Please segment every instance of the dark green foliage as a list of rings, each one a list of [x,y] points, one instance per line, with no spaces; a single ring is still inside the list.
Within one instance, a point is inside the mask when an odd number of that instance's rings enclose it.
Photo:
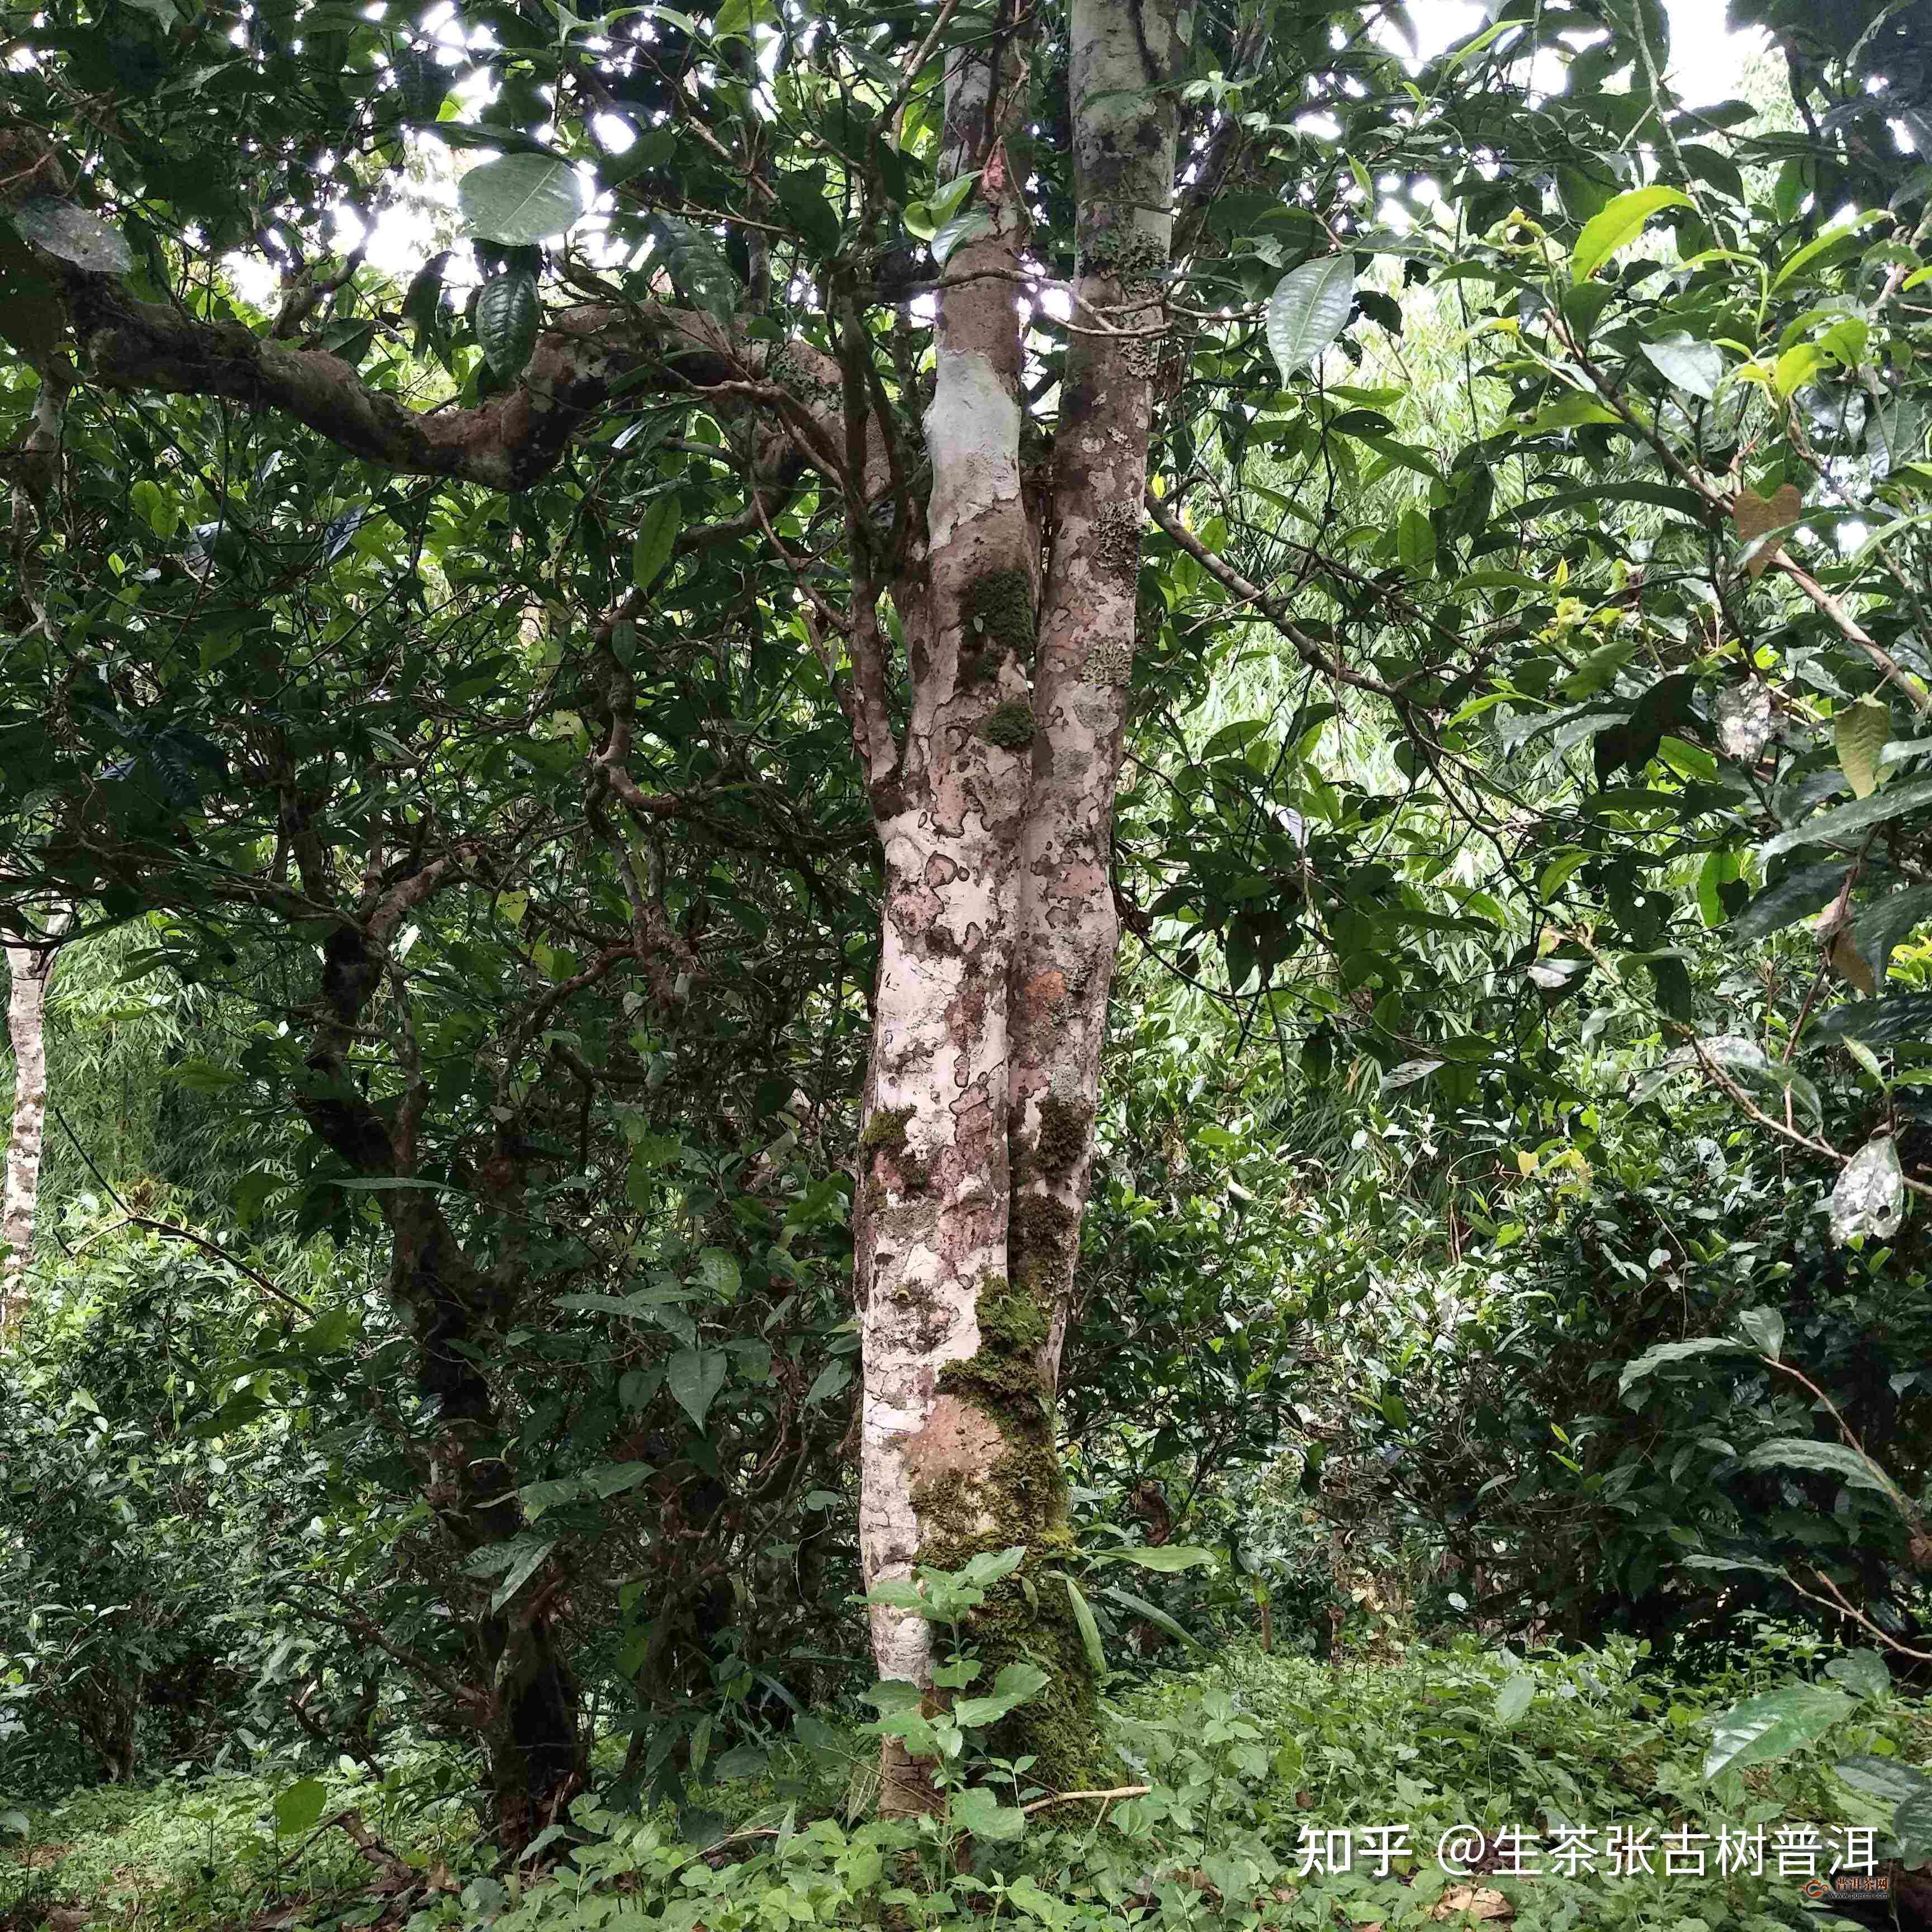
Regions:
[[[538,32],[508,0],[466,6],[466,65],[446,67],[408,16],[56,0],[8,75],[0,431],[43,540],[0,587],[0,907],[74,908],[50,1023],[56,1107],[26,1340],[0,1371],[0,1795],[237,1762],[256,1748],[380,1779],[436,1738],[527,1842],[584,1778],[617,1809],[740,1766],[837,1712],[865,1674],[853,1594],[852,1176],[926,1186],[909,1108],[854,1131],[878,970],[874,801],[860,784],[844,692],[840,613],[922,526],[931,310],[852,268],[902,252],[944,191],[933,102],[902,64],[929,22],[826,1]],[[1499,1672],[1466,1648],[1401,1664],[1419,1630],[1574,1646],[1622,1626],[1708,1660],[1759,1642],[1822,1570],[1880,1631],[1922,1648],[1927,1268],[1919,1222],[1820,1211],[1850,1157],[1928,1172],[1932,949],[1916,940],[1932,835],[1924,785],[1927,578],[1924,6],[1748,10],[1780,36],[1796,124],[1673,96],[1664,10],[1503,9],[1496,29],[1410,71],[1386,9],[1186,14],[1181,210],[1173,326],[1143,351],[1159,404],[1150,467],[1157,527],[1119,515],[1089,534],[1096,573],[1138,588],[1138,632],[1082,668],[1135,681],[1127,781],[1112,818],[1082,830],[1128,930],[1098,1114],[1048,1094],[1019,1166],[1005,1274],[983,1284],[976,1350],[939,1378],[1003,1447],[983,1483],[937,1478],[938,1565],[1025,1545],[971,1634],[989,1682],[1036,1664],[1048,1684],[1002,1718],[992,1747],[1044,1784],[1114,1778],[1117,1742],[1162,1786],[1104,1831],[1031,1840],[1028,1870],[1063,1886],[1072,1918],[1262,1895],[1300,1792],[1339,1808],[1409,1780],[1438,1809],[1479,1754],[1512,1803],[1707,1802],[1630,1652],[1537,1666],[1540,1688],[1505,1725]],[[711,323],[742,322],[730,382],[634,380],[685,352],[632,347],[572,398],[568,456],[501,489],[388,472],[248,394],[127,393],[83,380],[68,400],[57,460],[27,448],[70,270],[122,274],[129,297],[248,351],[354,365],[387,410],[565,406],[513,386],[592,292],[627,316],[669,290]],[[326,259],[340,222],[398,190],[410,144],[487,147],[574,206],[552,149],[596,170],[608,286],[523,197],[482,237],[396,274]],[[829,1829],[757,1843],[736,1876],[652,1820],[630,1847],[645,1894],[791,1886],[867,1911],[909,1840]],[[1230,1694],[1149,1693],[1190,1735],[1106,1732],[1092,1696],[1085,1597],[1110,1669],[1261,1632],[1387,1667],[1337,1679],[1298,1662],[1230,1664]],[[825,402],[830,342],[875,376],[865,406],[907,486],[839,524],[838,469],[740,412],[740,391]],[[967,586],[960,677],[1016,753],[1038,730],[1034,578],[1008,568]],[[1035,127],[1021,167],[1059,276],[1071,258],[1064,15],[1028,15]],[[1023,488],[1047,463],[1065,338],[1048,310],[1030,341]],[[1057,1391],[1043,1362],[1057,1265],[1078,1252],[1080,1318]],[[1222,156],[1216,130],[1293,127],[1312,104],[1336,124]],[[1155,290],[1138,242],[1095,250],[1134,298]],[[1853,1451],[1798,1369],[1904,1497],[1846,1473]],[[572,1911],[561,1886],[512,1901],[532,1925]],[[1096,1200],[1084,1223],[1069,1185],[1091,1138]],[[854,49],[897,103],[868,122]],[[1386,205],[1441,196],[1395,246]]]

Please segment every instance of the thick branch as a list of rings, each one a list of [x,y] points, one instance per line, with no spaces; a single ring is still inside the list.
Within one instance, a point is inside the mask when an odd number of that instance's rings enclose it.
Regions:
[[[92,379],[112,390],[218,396],[286,414],[362,459],[398,473],[455,478],[508,492],[527,489],[556,466],[571,440],[604,416],[618,380],[648,370],[660,392],[751,395],[770,408],[781,398],[805,460],[821,466],[842,440],[838,368],[833,358],[800,340],[775,344],[743,338],[708,315],[657,304],[634,307],[587,305],[564,311],[542,336],[515,388],[471,408],[414,411],[397,396],[364,384],[350,364],[325,351],[290,346],[232,322],[208,322],[131,297],[113,278],[70,270],[65,280],[75,334]]]

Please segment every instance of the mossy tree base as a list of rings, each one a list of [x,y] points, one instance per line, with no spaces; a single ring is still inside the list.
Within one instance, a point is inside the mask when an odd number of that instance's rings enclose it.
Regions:
[[[976,1556],[1022,1545],[1028,1553],[1019,1569],[993,1586],[965,1632],[967,1650],[982,1662],[974,1690],[988,1689],[1003,1666],[1029,1662],[1048,1673],[1048,1685],[994,1727],[987,1747],[1002,1758],[1034,1757],[1029,1777],[1052,1790],[1077,1789],[1100,1756],[1097,1697],[1091,1666],[1064,1583],[1063,1564],[1075,1548],[1068,1522],[1068,1486],[1055,1440],[1055,1416],[1046,1367],[1048,1312],[1027,1289],[992,1276],[980,1284],[977,1312],[981,1345],[974,1354],[940,1370],[939,1391],[994,1425],[999,1449],[976,1466],[936,1470],[916,1486],[914,1498],[924,1534],[921,1562],[938,1568],[957,1570]]]

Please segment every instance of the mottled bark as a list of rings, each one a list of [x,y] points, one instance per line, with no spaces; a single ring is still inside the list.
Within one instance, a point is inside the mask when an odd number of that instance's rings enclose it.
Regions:
[[[861,1542],[866,1582],[908,1576],[916,1563],[954,1561],[962,1543],[1004,1531],[982,1492],[1006,1445],[1000,1419],[964,1375],[982,1347],[982,1308],[1004,1293],[1006,1244],[1007,986],[1012,944],[1018,834],[1025,794],[1037,559],[1020,492],[1022,342],[1012,284],[1026,236],[1025,212],[1006,175],[1003,134],[1022,103],[1022,65],[1011,38],[952,56],[946,74],[944,178],[975,170],[984,232],[958,248],[948,268],[960,281],[942,296],[935,328],[935,393],[925,423],[933,476],[927,516],[926,618],[912,639],[912,704],[898,778],[878,820],[885,865],[885,912],[862,1147],[857,1267],[864,1334]],[[878,1606],[872,1612],[874,1656],[882,1676],[930,1683],[929,1628],[914,1614]],[[902,1810],[925,1801],[920,1781],[889,1750],[884,1804]]]
[[[1047,1387],[1055,1387],[1072,1300],[1081,1217],[1088,1198],[1107,1004],[1119,935],[1112,890],[1111,836],[1134,652],[1142,507],[1172,232],[1176,137],[1174,96],[1166,88],[1181,55],[1170,0],[1071,0],[1070,70],[1078,224],[1075,316],[1083,328],[1069,344],[1054,451],[1052,549],[1042,608],[1034,704],[1040,722],[1023,843],[1011,1074],[1016,1197],[1014,1271],[1048,1313]]]
[[[9,944],[4,949],[10,976],[8,1011],[8,1033],[14,1061],[14,1083],[0,1232],[5,1251],[0,1263],[0,1343],[21,1318],[31,1298],[31,1273],[38,1211],[47,1093],[44,1006],[58,952],[54,944],[39,945]],[[51,923],[48,938],[56,936],[63,921]]]
[[[888,898],[862,1161],[859,1258],[866,1341],[862,1544],[868,1582],[1018,1543],[1028,1562],[978,1616],[973,1642],[987,1670],[1024,1654],[1049,1670],[1051,1688],[1016,1717],[1000,1743],[1036,1757],[1036,1775],[1051,1783],[1076,1778],[1094,1739],[1094,1687],[1063,1584],[1045,1572],[1070,1541],[1052,1400],[1088,1184],[1106,1004],[1117,941],[1108,848],[1133,646],[1139,526],[1168,243],[1174,143],[1172,97],[1156,92],[1174,52],[1171,13],[1112,0],[1075,6],[1072,74],[1082,261],[1055,458],[1053,554],[1037,626],[1039,553],[1020,496],[1019,337],[1010,283],[1021,233],[1016,211],[953,256],[939,324],[935,402],[928,414],[931,656],[912,659],[914,703],[899,808],[880,818]],[[998,132],[1004,76],[956,57],[946,97],[951,171],[980,166],[981,200],[1010,192]],[[881,1675],[930,1683],[928,1628],[902,1611],[873,1610],[874,1654]],[[892,1750],[884,1761],[889,1806],[920,1802],[919,1782]]]

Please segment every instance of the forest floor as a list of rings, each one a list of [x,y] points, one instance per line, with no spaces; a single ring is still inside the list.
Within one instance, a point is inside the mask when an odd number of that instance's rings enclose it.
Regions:
[[[1116,1702],[1117,1775],[1152,1787],[1142,1799],[1036,1813],[1022,1843],[979,1846],[966,1872],[936,1834],[898,1856],[888,1828],[840,1820],[853,1770],[874,1748],[851,1724],[810,1719],[761,1777],[711,1784],[681,1816],[589,1817],[597,1840],[544,1879],[502,1872],[478,1834],[461,1763],[423,1752],[380,1782],[360,1770],[296,1766],[82,1790],[30,1810],[26,1839],[0,1851],[0,1932],[111,1927],[138,1932],[402,1932],[455,1925],[591,1932],[777,1932],[808,1924],[925,1928],[1010,1917],[1022,1932],[1072,1932],[1089,1925],[1387,1928],[1491,1922],[1534,1932],[1588,1924],[1653,1932],[1750,1932],[1816,1922],[1803,1904],[1810,1828],[1882,1826],[1887,1812],[1833,1776],[1831,1765],[1856,1753],[1922,1762],[1932,1753],[1932,1713],[1904,1696],[1876,1696],[1820,1748],[1705,1781],[1714,1720],[1743,1696],[1817,1671],[1826,1655],[1780,1654],[1774,1638],[1764,1656],[1690,1682],[1650,1670],[1635,1646],[1527,1659],[1462,1645],[1328,1665],[1238,1648],[1121,1693]],[[278,1831],[275,1800],[306,1778],[324,1784],[320,1826],[299,1834]],[[1636,1845],[1649,1837],[1651,1871],[1612,1874],[1612,1846]]]

